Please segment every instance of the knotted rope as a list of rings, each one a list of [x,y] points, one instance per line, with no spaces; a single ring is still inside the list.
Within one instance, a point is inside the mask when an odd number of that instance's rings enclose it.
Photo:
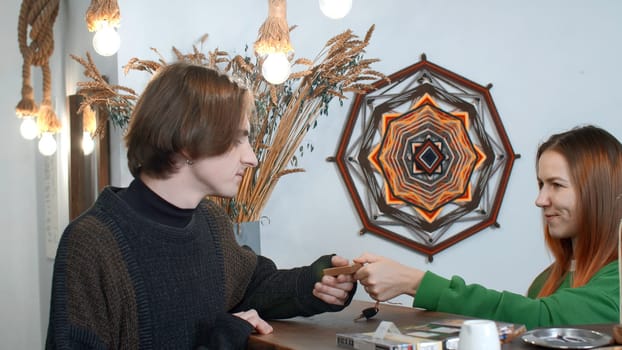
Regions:
[[[86,13],[86,21],[88,30],[91,32],[98,31],[100,22],[107,21],[110,26],[118,27],[120,22],[120,12],[118,4],[116,0],[92,0],[90,5]]]
[[[60,128],[60,124],[52,108],[51,97],[51,74],[49,64],[49,58],[53,52],[54,47],[53,30],[53,25],[58,13],[60,0],[23,0],[21,5],[18,23],[18,38],[19,46],[23,59],[22,76],[23,80],[21,93],[22,98],[16,107],[16,113],[18,117],[38,115],[37,122],[41,132],[57,132]],[[42,70],[43,82],[43,99],[39,110],[34,100],[34,93],[31,81],[31,66],[40,66]],[[27,43],[29,36],[31,44]],[[27,32],[30,26],[30,33]]]
[[[290,41],[288,24],[286,18],[286,0],[268,0],[269,8],[269,13],[266,20],[259,29],[258,38],[254,45],[254,50],[258,55],[262,55],[279,52],[286,53],[293,51]]]

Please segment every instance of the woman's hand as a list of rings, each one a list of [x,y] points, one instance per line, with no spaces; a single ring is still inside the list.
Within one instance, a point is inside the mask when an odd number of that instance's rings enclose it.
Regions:
[[[233,314],[233,315],[245,320],[252,325],[257,333],[262,334],[268,334],[272,333],[273,329],[266,321],[259,317],[258,313],[253,309],[236,313]]]
[[[406,266],[388,258],[368,253],[365,253],[354,259],[353,262],[365,265],[354,274],[354,278],[360,282],[364,287],[365,291],[374,299],[380,301],[384,301],[389,300],[399,295],[404,294],[414,296],[423,276],[425,272],[411,267]]]
[[[322,277],[321,281],[316,283],[314,287],[313,294],[315,296],[326,303],[337,305],[344,305],[349,297],[349,293],[354,287],[355,280],[352,274],[346,275],[342,274],[335,277],[326,275]],[[349,263],[348,259],[335,255],[331,259],[332,266],[336,267],[343,266],[347,266]]]

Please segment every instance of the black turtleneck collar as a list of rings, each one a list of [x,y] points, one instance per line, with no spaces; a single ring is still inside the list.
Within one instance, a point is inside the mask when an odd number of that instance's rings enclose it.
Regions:
[[[195,209],[181,209],[170,203],[162,198],[145,185],[139,178],[135,178],[131,183],[128,188],[119,193],[120,198],[128,204],[133,209],[141,215],[155,222],[166,225],[176,227],[185,227],[191,220]]]

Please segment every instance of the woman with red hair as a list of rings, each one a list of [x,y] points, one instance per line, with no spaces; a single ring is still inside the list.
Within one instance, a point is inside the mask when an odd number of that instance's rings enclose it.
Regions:
[[[535,204],[542,209],[545,240],[554,258],[554,262],[533,280],[526,296],[504,291],[495,291],[476,284],[468,285],[458,276],[446,279],[433,273],[406,266],[387,258],[366,253],[353,260],[364,265],[355,275],[370,296],[381,302],[402,294],[414,296],[413,307],[522,324],[529,328],[579,324],[617,323],[619,318],[619,280],[617,259],[618,227],[622,218],[622,144],[612,135],[599,127],[583,126],[552,136],[538,148],[536,169],[539,191]]]

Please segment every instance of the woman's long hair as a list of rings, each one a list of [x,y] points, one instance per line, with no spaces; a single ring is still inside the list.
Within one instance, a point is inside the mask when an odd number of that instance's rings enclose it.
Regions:
[[[554,151],[563,156],[568,164],[572,184],[576,192],[577,213],[580,213],[578,220],[577,234],[574,247],[570,238],[559,239],[552,237],[546,225],[544,225],[545,241],[555,260],[551,267],[548,277],[539,294],[540,297],[550,295],[556,291],[570,269],[571,261],[575,260],[575,269],[571,286],[578,287],[585,285],[597,271],[610,262],[617,260],[618,232],[618,224],[622,216],[622,145],[614,136],[602,129],[592,126],[583,126],[552,136],[540,146],[537,153],[536,164],[545,151]]]

